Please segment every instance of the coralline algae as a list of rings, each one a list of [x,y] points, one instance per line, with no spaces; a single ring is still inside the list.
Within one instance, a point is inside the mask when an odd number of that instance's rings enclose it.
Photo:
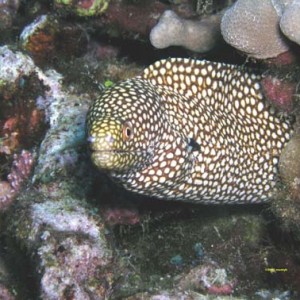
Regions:
[[[68,0],[56,0],[54,1],[58,8],[62,7],[67,11],[73,12],[79,16],[94,16],[102,14],[108,7],[110,0],[88,0],[76,1],[74,4],[74,1]]]

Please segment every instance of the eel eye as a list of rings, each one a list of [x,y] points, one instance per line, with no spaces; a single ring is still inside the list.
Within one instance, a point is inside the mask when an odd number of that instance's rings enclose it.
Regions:
[[[133,129],[132,124],[128,121],[127,121],[123,124],[122,133],[122,137],[124,141],[127,141],[132,139],[133,137]]]

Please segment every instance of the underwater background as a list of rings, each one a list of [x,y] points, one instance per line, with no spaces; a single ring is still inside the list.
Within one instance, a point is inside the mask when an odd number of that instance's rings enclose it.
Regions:
[[[300,49],[300,0],[81,0],[0,0],[0,299],[156,299],[300,299],[300,153],[299,108]],[[265,101],[284,118],[293,120],[293,134],[287,144],[282,147],[276,170],[271,201],[259,204],[218,205],[168,201],[130,192],[118,185],[102,170],[98,170],[91,159],[86,130],[86,112],[99,96],[118,82],[138,76],[151,64],[170,57],[199,59],[234,65],[261,73],[260,89]],[[236,83],[243,79],[236,77]]]

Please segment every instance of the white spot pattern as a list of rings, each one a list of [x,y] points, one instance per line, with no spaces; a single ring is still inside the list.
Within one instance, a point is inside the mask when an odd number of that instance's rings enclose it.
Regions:
[[[107,132],[107,127],[115,115],[121,120],[129,120],[133,125],[135,132],[132,142],[118,145],[120,150],[124,149],[123,161],[120,154],[115,160],[115,164],[127,164],[127,168],[118,173],[112,166],[111,175],[116,178],[128,189],[139,193],[162,198],[204,203],[246,203],[263,202],[269,200],[276,178],[277,166],[280,152],[292,134],[292,122],[289,118],[280,116],[265,100],[260,90],[260,76],[249,72],[241,67],[219,63],[189,59],[173,58],[159,61],[145,69],[141,76],[121,83],[106,91],[95,103],[90,110],[88,118],[88,129],[90,137],[100,135],[101,130]],[[191,139],[198,147],[188,146]]]

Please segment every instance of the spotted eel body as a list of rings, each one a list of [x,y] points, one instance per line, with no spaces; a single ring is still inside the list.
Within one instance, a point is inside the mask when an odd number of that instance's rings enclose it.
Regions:
[[[275,184],[280,153],[292,134],[292,120],[279,114],[265,100],[261,91],[260,76],[251,73],[239,66],[189,59],[172,58],[159,61],[145,69],[140,76],[121,82],[106,90],[92,105],[87,115],[87,129],[93,161],[98,168],[106,171],[127,189],[142,194],[167,199],[211,204],[222,203],[259,203],[269,200],[272,195],[272,188]]]

